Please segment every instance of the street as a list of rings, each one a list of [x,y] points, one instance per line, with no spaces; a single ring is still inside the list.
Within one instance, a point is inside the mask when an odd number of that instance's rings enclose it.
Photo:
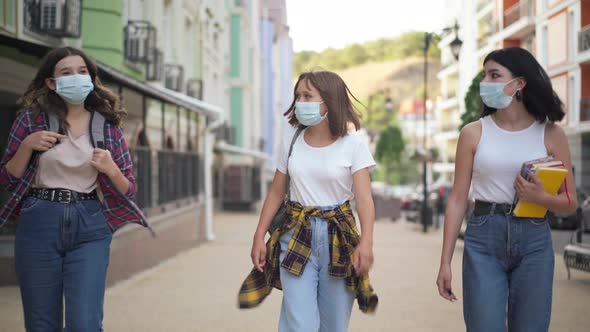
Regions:
[[[216,215],[216,239],[178,255],[154,268],[136,275],[108,289],[105,301],[104,331],[276,331],[281,299],[280,291],[275,290],[259,308],[241,311],[237,307],[237,292],[251,265],[249,256],[251,236],[258,217],[253,214],[224,214]],[[433,230],[424,235],[418,225],[401,221],[395,222],[384,220],[377,222],[375,230],[375,264],[372,274],[372,282],[381,300],[376,315],[364,315],[354,307],[349,331],[464,331],[461,302],[449,304],[439,297],[435,286],[442,236],[441,230]],[[551,331],[575,332],[590,331],[590,274],[573,270],[572,280],[568,280],[561,255],[556,253],[555,283]],[[0,287],[0,331],[13,332],[24,331],[18,287]],[[461,300],[461,269],[462,241],[458,241],[453,263],[454,291]]]

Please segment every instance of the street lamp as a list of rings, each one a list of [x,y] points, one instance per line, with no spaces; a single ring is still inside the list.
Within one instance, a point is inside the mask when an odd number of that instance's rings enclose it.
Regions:
[[[425,32],[424,45],[424,82],[423,115],[423,147],[425,152],[428,151],[427,140],[427,105],[428,93],[427,89],[428,75],[428,50],[434,33],[429,32]],[[421,221],[423,228],[423,233],[427,232],[428,225],[432,224],[432,211],[428,204],[428,191],[427,176],[428,158],[422,160],[423,168],[422,180],[423,184],[423,200],[421,210]],[[446,34],[452,31],[455,33],[455,38],[450,44],[451,51],[456,60],[458,61],[462,42],[458,37],[459,24],[456,21],[453,27],[447,27],[442,30],[442,34]]]

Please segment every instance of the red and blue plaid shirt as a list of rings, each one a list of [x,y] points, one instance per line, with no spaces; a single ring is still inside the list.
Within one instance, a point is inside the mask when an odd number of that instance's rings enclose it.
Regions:
[[[131,223],[135,223],[146,227],[154,234],[141,210],[133,201],[137,188],[132,169],[132,160],[121,129],[107,121],[105,129],[105,149],[109,150],[115,162],[129,181],[129,188],[126,194],[119,192],[110,180],[104,173],[99,173],[98,178],[99,186],[104,198],[102,203],[107,223],[113,232],[125,225]],[[20,113],[11,128],[6,151],[0,163],[0,184],[12,193],[8,201],[0,211],[0,227],[13,217],[18,217],[20,213],[21,202],[31,187],[37,171],[40,152],[34,152],[25,172],[21,178],[14,177],[6,170],[6,165],[12,158],[25,138],[33,132],[49,130],[47,113],[43,112],[33,119],[33,113],[27,110]]]

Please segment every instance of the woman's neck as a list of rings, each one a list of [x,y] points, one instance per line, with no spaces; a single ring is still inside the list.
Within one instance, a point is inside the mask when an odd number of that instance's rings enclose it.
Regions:
[[[493,114],[493,118],[497,125],[498,125],[505,129],[512,130],[518,130],[528,128],[536,119],[528,112],[523,103],[519,102],[515,102],[505,109],[499,109]]]
[[[67,107],[67,118],[78,118],[85,115],[86,110],[83,103],[78,105],[66,103]]]
[[[330,130],[329,125],[327,120],[322,121],[319,125],[307,127],[304,137],[306,141],[309,145],[317,147],[321,147],[329,145],[333,143],[337,138],[333,136]]]
[[[307,132],[310,138],[311,137],[321,140],[332,140],[333,138],[332,134],[330,130],[329,125],[327,120],[325,120],[319,124],[315,126],[311,126],[307,127]]]

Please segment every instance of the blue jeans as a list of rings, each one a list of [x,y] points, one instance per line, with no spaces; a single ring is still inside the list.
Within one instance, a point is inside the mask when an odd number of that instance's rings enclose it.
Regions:
[[[26,330],[30,332],[35,331],[63,331],[63,300],[65,296],[65,331],[84,331],[89,332],[102,331],[103,306],[106,276],[112,234],[106,222],[101,203],[95,200],[74,202],[69,204],[52,202],[31,197],[27,197],[23,202],[20,219],[17,226],[15,245],[16,270],[20,286]]]
[[[523,332],[533,332],[548,331],[551,315],[552,291],[554,268],[554,256],[550,229],[546,219],[517,218],[510,215],[497,214],[473,217],[469,219],[464,241],[463,268],[463,281],[464,315],[467,331],[490,332],[510,331]]]
[[[279,332],[295,331],[300,332],[334,332],[347,331],[355,294],[347,289],[344,279],[332,277],[328,273],[328,268],[330,263],[328,233],[328,222],[323,219],[313,217],[311,221],[312,231],[312,253],[301,276],[295,276],[283,268],[280,268],[280,276],[283,289],[283,298],[279,323]],[[279,260],[283,260],[289,243],[295,229],[292,229],[281,236],[280,240],[281,252]]]

